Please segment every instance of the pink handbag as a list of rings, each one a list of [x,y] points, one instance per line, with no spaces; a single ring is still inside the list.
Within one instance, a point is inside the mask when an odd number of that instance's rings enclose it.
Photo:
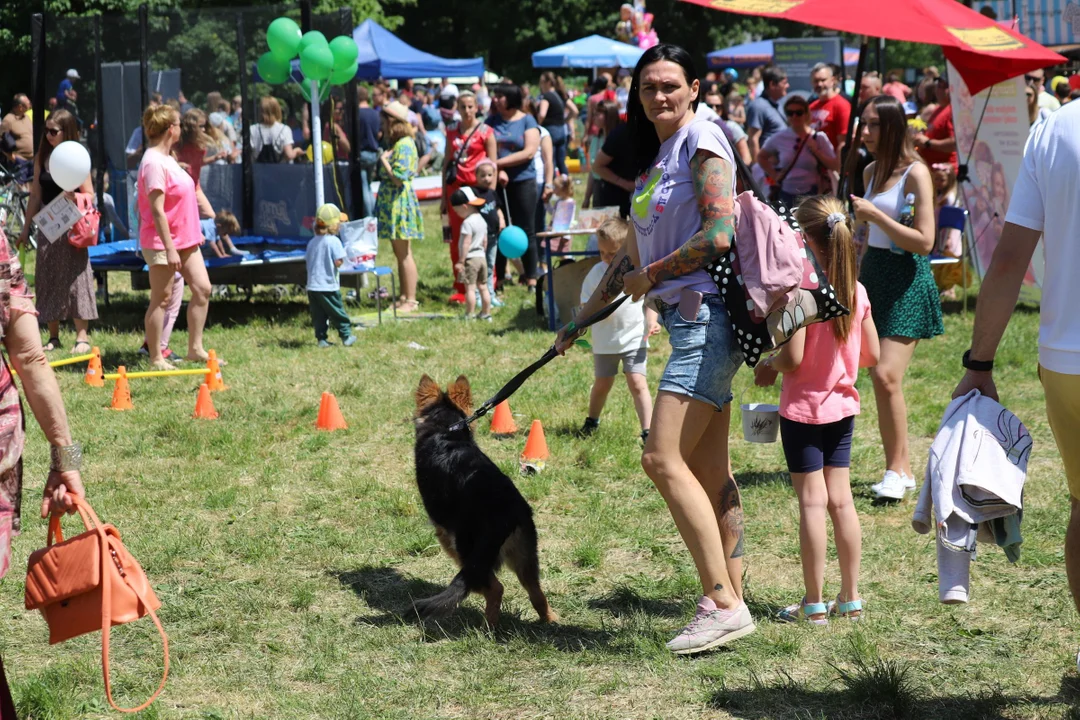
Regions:
[[[83,249],[97,245],[100,225],[100,213],[93,205],[93,195],[86,193],[74,192],[76,205],[83,216],[72,226],[67,235],[68,242],[74,247]]]
[[[735,198],[734,214],[736,223],[735,246],[747,295],[753,305],[752,312],[763,319],[772,312],[789,304],[793,299],[803,277],[804,252],[802,244],[794,231],[784,223],[772,208],[759,200],[752,191],[745,191]]]

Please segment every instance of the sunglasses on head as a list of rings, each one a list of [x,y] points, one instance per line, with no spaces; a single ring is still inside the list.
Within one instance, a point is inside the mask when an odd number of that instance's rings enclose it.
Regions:
[[[784,114],[788,117],[803,117],[806,113],[806,109],[786,109]]]

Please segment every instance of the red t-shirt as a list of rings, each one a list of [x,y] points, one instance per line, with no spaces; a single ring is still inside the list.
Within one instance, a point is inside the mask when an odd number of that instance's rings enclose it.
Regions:
[[[838,148],[838,137],[847,135],[851,111],[851,104],[838,94],[829,99],[819,98],[810,104],[810,112],[813,126],[828,137],[834,148]]]
[[[930,140],[941,140],[955,137],[952,108],[951,104],[940,108],[933,114],[928,124],[928,128],[925,134]],[[919,153],[928,165],[947,162],[958,168],[958,153],[954,150],[950,153],[924,148],[919,148]]]
[[[457,186],[473,186],[476,181],[475,171],[478,164],[487,157],[486,148],[487,138],[493,134],[494,130],[488,125],[481,123],[475,131],[469,131],[463,134],[455,127],[447,132],[447,149],[445,155],[444,163],[453,163],[459,151],[468,139],[468,145],[461,153],[457,169]]]
[[[187,166],[186,171],[191,177],[195,184],[196,188],[200,188],[200,175],[206,153],[205,149],[201,148],[196,144],[180,145],[176,147],[176,156],[179,163],[185,163]]]

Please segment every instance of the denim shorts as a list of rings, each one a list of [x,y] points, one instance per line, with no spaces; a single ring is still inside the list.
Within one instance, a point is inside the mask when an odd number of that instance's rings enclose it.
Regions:
[[[733,398],[731,387],[732,380],[742,361],[742,354],[735,340],[728,313],[721,297],[715,294],[706,294],[703,299],[696,318],[689,320],[683,318],[677,306],[655,300],[660,319],[670,336],[672,351],[658,386],[659,390],[690,397],[714,406],[718,411]]]

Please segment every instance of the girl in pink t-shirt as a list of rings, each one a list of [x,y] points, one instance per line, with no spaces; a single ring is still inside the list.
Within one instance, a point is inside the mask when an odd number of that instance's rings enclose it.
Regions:
[[[784,373],[780,408],[783,448],[800,507],[800,550],[805,588],[803,599],[780,612],[782,621],[805,620],[822,626],[830,613],[854,619],[861,615],[862,605],[857,588],[861,553],[861,528],[853,502],[849,479],[850,458],[855,416],[860,412],[860,397],[855,385],[860,367],[875,366],[881,350],[865,289],[857,282],[856,253],[850,221],[840,200],[830,196],[818,196],[804,201],[795,214],[808,244],[832,283],[841,302],[851,310],[850,315],[802,328],[780,351],[756,369],[757,385],[773,385],[778,371]],[[841,588],[835,603],[824,604],[823,593],[827,538],[826,511],[832,517],[841,577]]]

